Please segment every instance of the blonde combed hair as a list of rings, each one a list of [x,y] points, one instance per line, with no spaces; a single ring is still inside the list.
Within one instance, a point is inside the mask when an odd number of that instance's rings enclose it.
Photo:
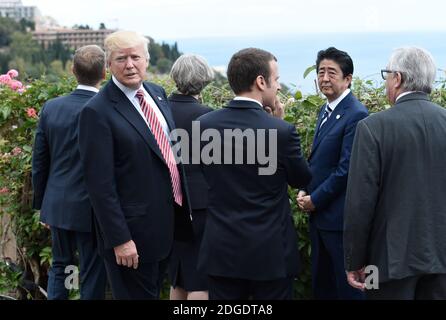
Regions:
[[[146,58],[148,59],[150,58],[148,50],[149,43],[149,39],[138,33],[131,31],[118,31],[109,35],[105,40],[104,45],[106,56],[108,62],[112,53],[117,50],[136,47],[136,46],[143,45],[145,53]]]

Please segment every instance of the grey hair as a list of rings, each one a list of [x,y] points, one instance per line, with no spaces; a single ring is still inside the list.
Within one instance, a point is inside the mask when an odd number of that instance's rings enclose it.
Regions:
[[[429,94],[432,90],[436,74],[436,68],[434,60],[431,54],[424,49],[416,47],[402,47],[402,48],[395,49],[391,56],[388,65],[388,69],[394,71],[398,71],[402,73],[402,87],[404,91],[421,91]]]
[[[179,92],[183,94],[192,95],[198,94],[214,79],[214,73],[204,58],[200,56],[192,54],[184,54],[177,59],[173,65],[170,74],[171,77],[174,81]]]

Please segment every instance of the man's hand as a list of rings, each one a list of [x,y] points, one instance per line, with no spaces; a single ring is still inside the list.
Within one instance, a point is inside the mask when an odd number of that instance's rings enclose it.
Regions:
[[[305,212],[309,213],[315,211],[316,209],[311,199],[311,195],[305,195],[301,197],[300,198],[298,194],[298,198],[297,199],[299,208]],[[301,192],[303,192],[302,190]]]
[[[302,198],[307,195],[306,191],[302,190],[300,190],[297,195],[297,199],[298,201]]]
[[[282,119],[284,118],[285,114],[285,110],[284,105],[280,102],[279,97],[276,96],[276,98],[273,106],[264,106],[264,110],[275,117]]]
[[[366,276],[365,271],[365,267],[361,269],[356,271],[351,271],[347,272],[347,280],[349,284],[353,287],[362,291],[366,290],[365,289],[365,278]]]
[[[131,240],[127,242],[114,248],[116,259],[117,264],[131,268],[131,267],[137,270],[139,261],[138,258],[139,258],[136,247],[135,243]]]
[[[41,225],[45,228],[49,230],[50,230],[50,226],[48,224],[41,222],[39,222],[40,224]]]

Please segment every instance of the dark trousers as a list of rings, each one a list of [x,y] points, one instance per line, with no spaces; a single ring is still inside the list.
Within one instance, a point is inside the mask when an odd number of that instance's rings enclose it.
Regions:
[[[114,299],[121,300],[155,300],[159,299],[161,288],[162,290],[163,281],[166,275],[167,259],[160,262],[148,262],[140,263],[137,269],[117,265],[116,260],[109,258],[105,258],[105,264]]]
[[[257,300],[291,300],[293,297],[293,279],[289,278],[267,281],[257,281],[242,279],[238,279],[215,276],[209,276],[208,285],[209,283],[209,300],[246,300],[250,299]]]
[[[364,299],[364,294],[359,290],[352,287],[348,284],[344,264],[343,239],[343,233],[338,231],[327,231],[318,229],[312,224],[310,224],[310,232],[312,255],[311,253],[312,267],[312,275],[313,295],[314,299],[323,300],[360,300]]]
[[[52,264],[49,273],[48,286],[47,290],[49,300],[64,300],[68,299],[69,291],[67,287],[74,284],[76,277],[73,272],[79,261],[79,278],[80,298],[84,300],[100,300],[105,298],[105,289],[107,280],[103,260],[98,254],[93,235],[88,232],[80,232],[51,227],[52,247]],[[80,255],[77,260],[76,252]]]
[[[366,293],[367,299],[372,300],[446,300],[446,274],[427,274],[429,275],[424,275],[409,277],[398,280],[393,280],[379,284],[379,289],[375,289],[367,290]]]

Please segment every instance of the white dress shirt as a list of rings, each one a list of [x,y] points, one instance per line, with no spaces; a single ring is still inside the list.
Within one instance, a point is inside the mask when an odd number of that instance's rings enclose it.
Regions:
[[[254,102],[258,104],[263,108],[262,104],[258,101],[254,99],[245,97],[237,96],[232,100],[241,101],[247,101]]]
[[[136,94],[139,89],[143,90],[145,98],[148,103],[154,110],[157,117],[160,122],[164,132],[170,141],[169,135],[170,131],[167,122],[164,117],[162,113],[159,109],[158,106],[152,98],[145,89],[141,83],[141,87],[135,90],[127,87],[122,84],[112,75],[112,80],[118,87],[126,96],[133,105],[142,118],[150,130],[150,125],[143,112],[140,105],[139,100],[136,96]]]
[[[100,91],[96,88],[96,87],[84,85],[79,84],[76,89],[90,91],[97,93]]]

